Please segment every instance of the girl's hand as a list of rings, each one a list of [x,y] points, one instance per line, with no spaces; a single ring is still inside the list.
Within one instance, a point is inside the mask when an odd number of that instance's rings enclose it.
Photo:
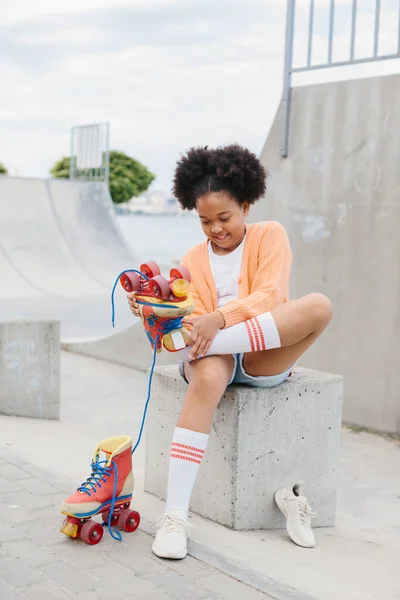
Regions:
[[[189,317],[182,320],[182,324],[192,325],[191,340],[189,344],[193,346],[189,355],[189,360],[194,360],[205,355],[209,349],[211,343],[218,331],[220,329],[224,327],[225,323],[222,313],[218,311],[192,319]]]
[[[130,293],[127,295],[129,307],[131,311],[136,317],[140,317],[139,306],[133,293]]]

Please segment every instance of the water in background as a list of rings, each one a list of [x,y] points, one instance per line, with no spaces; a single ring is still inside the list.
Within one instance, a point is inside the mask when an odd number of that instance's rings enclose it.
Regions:
[[[148,260],[155,260],[161,267],[168,268],[177,264],[186,251],[190,248],[206,239],[197,216],[187,215],[121,215],[117,216],[118,223],[139,264]]]

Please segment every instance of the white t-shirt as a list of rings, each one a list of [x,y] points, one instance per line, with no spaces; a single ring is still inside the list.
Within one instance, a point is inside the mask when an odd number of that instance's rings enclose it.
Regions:
[[[211,242],[208,243],[208,247],[211,270],[214,278],[217,292],[217,306],[220,307],[224,305],[229,301],[237,299],[238,295],[238,282],[240,275],[245,237],[240,245],[231,253],[224,255],[218,255],[214,253]]]

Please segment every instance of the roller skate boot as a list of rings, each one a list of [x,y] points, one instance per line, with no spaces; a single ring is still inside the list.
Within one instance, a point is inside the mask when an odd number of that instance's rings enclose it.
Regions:
[[[155,262],[151,261],[141,265],[140,272],[125,271],[120,278],[120,282],[125,291],[134,293],[139,306],[140,315],[147,336],[152,348],[159,352],[164,348],[171,353],[186,347],[191,335],[181,324],[182,319],[193,312],[194,308],[193,298],[189,292],[189,286],[191,279],[188,269],[182,265],[170,270],[170,279],[168,280],[160,274],[160,270]]]
[[[120,529],[131,532],[138,528],[140,520],[140,514],[129,509],[134,485],[132,466],[132,439],[126,435],[105,439],[97,446],[91,465],[91,474],[75,493],[64,501],[61,506],[61,513],[67,515],[61,528],[61,532],[72,538],[80,538],[85,542],[92,545],[99,543],[103,535],[103,525],[91,519],[94,515],[101,514],[104,522],[108,525],[110,533],[115,539],[121,539],[121,533],[112,531],[111,526],[118,525]]]
[[[181,325],[182,313],[178,306],[174,307],[173,316],[160,316],[159,312],[164,315],[167,309],[160,304],[160,307],[141,305],[139,309],[143,325],[148,339],[153,350],[155,346],[157,352],[161,351],[163,347],[170,352],[174,352],[186,347],[190,337],[189,332]]]

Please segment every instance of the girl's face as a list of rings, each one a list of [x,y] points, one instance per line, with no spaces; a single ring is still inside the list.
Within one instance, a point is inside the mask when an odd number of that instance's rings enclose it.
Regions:
[[[246,202],[241,205],[231,196],[225,192],[210,192],[209,194],[202,196],[197,200],[196,207],[205,235],[211,240],[214,251],[218,254],[227,254],[231,252],[240,245],[243,239],[245,231],[245,217],[249,211],[250,205]]]

